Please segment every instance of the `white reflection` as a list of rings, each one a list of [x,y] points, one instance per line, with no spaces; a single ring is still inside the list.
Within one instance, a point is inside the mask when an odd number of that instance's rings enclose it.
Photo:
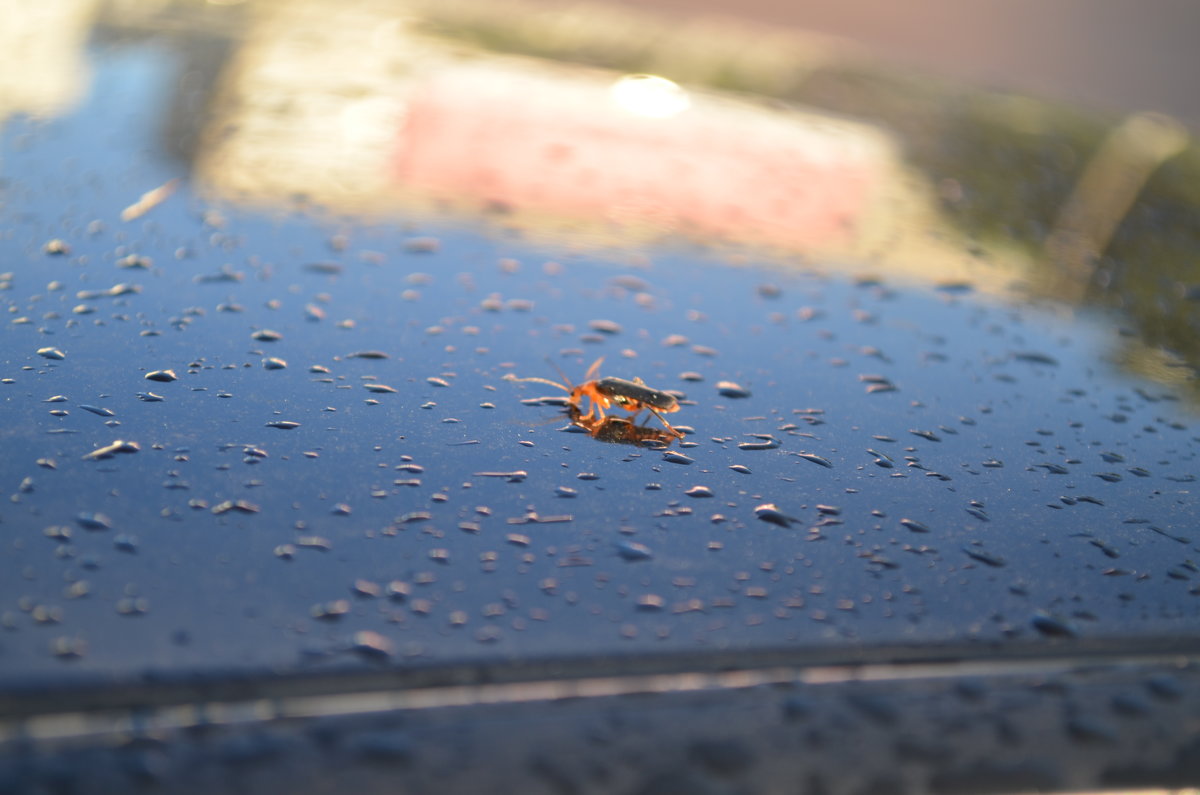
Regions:
[[[634,114],[651,118],[671,118],[685,111],[690,105],[690,100],[686,90],[674,82],[665,78],[647,74],[632,74],[623,76],[615,82],[611,88],[611,96],[618,106]]]

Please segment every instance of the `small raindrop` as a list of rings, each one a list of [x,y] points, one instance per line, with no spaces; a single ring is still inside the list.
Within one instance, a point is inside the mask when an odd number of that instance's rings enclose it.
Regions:
[[[251,334],[252,339],[259,341],[275,342],[280,340],[284,337],[281,333],[268,329],[260,329]]]
[[[833,463],[827,459],[815,454],[803,452],[795,453],[795,455],[803,459],[827,468],[833,468]]]
[[[621,333],[622,327],[617,323],[611,320],[597,319],[589,322],[589,327],[595,331],[605,334],[614,335]]]
[[[105,417],[111,417],[115,416],[114,412],[109,409],[80,403],[79,408],[97,415]]]
[[[658,611],[665,608],[665,599],[661,596],[657,594],[643,594],[637,598],[636,605],[639,610],[650,611]]]
[[[751,391],[732,381],[723,380],[716,383],[716,388],[720,395],[731,398],[747,398],[751,396]]]
[[[919,521],[907,518],[903,518],[899,521],[901,525],[914,532],[921,533],[930,533],[931,531],[929,527]]]
[[[988,566],[998,568],[1006,566],[1007,564],[1006,560],[1002,557],[986,551],[980,548],[967,546],[963,548],[963,552],[971,558]]]
[[[37,350],[36,353],[44,358],[52,360],[63,360],[67,357],[60,349],[53,347],[44,347]]]
[[[758,519],[763,521],[785,527],[789,527],[795,519],[786,515],[780,511],[774,503],[765,503],[755,507],[755,514]]]
[[[44,536],[53,540],[64,543],[70,540],[73,534],[70,526],[60,525],[46,526],[43,530]],[[96,528],[100,530],[105,528]]]
[[[339,599],[313,605],[309,612],[312,618],[324,620],[332,620],[339,619],[350,611],[351,607],[350,601],[346,599]]]
[[[274,357],[263,358],[262,363],[265,370],[277,370],[286,369],[288,365],[286,361],[280,358]]]
[[[646,546],[640,543],[631,541],[621,541],[616,544],[618,555],[624,559],[630,561],[634,561],[647,560],[653,557],[652,551]]]
[[[397,393],[398,390],[388,385],[375,383],[364,383],[363,388],[370,392],[380,394]]]
[[[439,238],[428,236],[419,236],[406,239],[403,244],[403,248],[406,253],[415,254],[432,254],[438,252],[441,244]],[[428,283],[423,281],[421,283]]]
[[[236,500],[226,500],[212,507],[211,512],[215,515],[221,515],[233,511],[245,514],[252,514],[257,513],[261,510],[259,506],[242,499]]]
[[[393,656],[394,648],[390,640],[375,631],[364,630],[353,633],[351,644],[351,650],[369,659],[383,660]]]
[[[148,257],[131,254],[116,261],[117,266],[124,269],[134,269],[147,270],[152,267],[153,261]]]
[[[756,438],[760,441],[746,442],[738,443],[738,449],[750,451],[759,451],[775,449],[779,447],[781,442],[771,434],[746,434]]]
[[[118,614],[126,616],[138,616],[143,615],[149,611],[149,601],[143,597],[125,597],[117,601],[116,610]]]
[[[112,521],[107,515],[97,512],[86,512],[77,513],[76,520],[79,525],[86,530],[96,531],[103,530],[109,530],[112,526]]]
[[[695,459],[681,453],[673,451],[665,451],[663,454],[663,460],[672,463],[683,465],[689,465],[694,463]]]
[[[1089,743],[1102,743],[1109,744],[1117,742],[1120,736],[1118,731],[1113,727],[1094,718],[1077,715],[1068,719],[1065,726],[1067,734],[1075,741]]]
[[[1058,360],[1050,355],[1038,352],[1015,352],[1011,354],[1014,360],[1029,363],[1056,366],[1059,364]]]
[[[60,636],[54,639],[51,643],[51,653],[56,657],[63,659],[76,659],[82,657],[86,654],[88,646],[86,641],[77,637]]]
[[[110,458],[117,454],[132,454],[140,451],[140,445],[136,442],[121,440],[117,440],[108,445],[97,449],[83,456],[83,460],[102,460]]]
[[[157,370],[149,372],[144,376],[146,380],[150,380],[160,382],[172,382],[179,379],[174,370],[169,369]]]
[[[1183,697],[1185,690],[1178,678],[1170,674],[1163,673],[1152,675],[1146,679],[1145,686],[1154,697],[1167,701],[1178,701]]]
[[[1040,633],[1049,637],[1073,637],[1077,634],[1074,629],[1062,619],[1043,612],[1038,612],[1033,615],[1030,620],[1031,625]]]
[[[304,269],[309,272],[325,275],[337,275],[341,274],[343,270],[343,266],[339,263],[331,261],[319,261],[304,265]]]
[[[281,420],[279,421],[272,421],[265,423],[265,426],[279,429],[290,430],[300,427],[300,422]]]
[[[714,496],[714,493],[711,488],[701,485],[697,485],[690,488],[685,491],[686,496],[697,498],[710,498]]]

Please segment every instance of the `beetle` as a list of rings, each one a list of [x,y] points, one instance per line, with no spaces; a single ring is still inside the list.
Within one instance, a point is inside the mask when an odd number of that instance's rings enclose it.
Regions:
[[[631,381],[614,377],[594,378],[605,357],[599,357],[589,368],[585,374],[583,383],[575,386],[563,375],[565,384],[538,377],[520,378],[510,373],[505,376],[505,380],[520,382],[537,382],[557,387],[569,393],[568,402],[572,415],[572,421],[593,433],[591,422],[599,423],[605,420],[605,410],[618,407],[635,415],[644,409],[654,415],[675,438],[683,438],[683,433],[674,428],[662,415],[678,411],[680,407],[678,400],[669,393],[651,388],[638,377]],[[585,396],[590,402],[587,412],[582,412],[582,403]]]

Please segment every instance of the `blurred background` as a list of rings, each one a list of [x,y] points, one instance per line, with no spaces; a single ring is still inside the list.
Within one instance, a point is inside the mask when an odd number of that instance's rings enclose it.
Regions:
[[[799,29],[840,38],[884,60],[986,87],[1025,92],[1113,111],[1154,110],[1169,113],[1193,126],[1200,121],[1200,95],[1193,89],[1192,76],[1200,73],[1200,51],[1194,45],[1194,32],[1200,29],[1200,6],[1188,0],[1152,0],[1143,4],[1126,0],[964,0],[922,0],[905,3],[871,0],[831,3],[770,0],[657,0],[647,3],[624,2],[631,7],[649,8],[681,18],[710,13]]]

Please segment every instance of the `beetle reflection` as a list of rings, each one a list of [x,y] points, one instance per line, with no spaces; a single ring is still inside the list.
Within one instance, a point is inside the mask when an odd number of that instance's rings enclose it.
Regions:
[[[596,417],[584,412],[577,406],[568,403],[567,414],[572,424],[585,430],[591,438],[602,442],[663,449],[669,447],[671,443],[682,435],[677,432],[669,432],[663,429],[637,424],[629,419],[612,415]]]

